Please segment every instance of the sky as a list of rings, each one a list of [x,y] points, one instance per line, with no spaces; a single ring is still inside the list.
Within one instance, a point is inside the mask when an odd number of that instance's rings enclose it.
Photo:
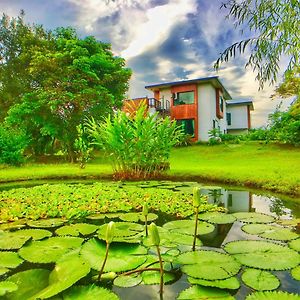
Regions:
[[[133,70],[128,97],[132,98],[136,97],[153,96],[150,91],[145,90],[144,86],[148,84],[192,79],[211,76],[218,76],[221,81],[234,99],[253,99],[255,109],[252,113],[252,127],[266,126],[268,114],[272,113],[281,100],[277,99],[271,100],[270,96],[274,93],[275,86],[266,85],[260,92],[258,83],[252,70],[244,67],[247,60],[247,53],[224,64],[217,73],[213,68],[214,63],[222,51],[233,43],[242,39],[240,29],[234,27],[233,20],[226,19],[226,11],[221,9],[222,0],[82,0],[0,0],[0,12],[13,17],[18,15],[21,9],[25,9],[25,21],[32,23],[41,24],[48,29],[70,26],[75,27],[80,37],[91,35],[95,36],[98,40],[112,44],[113,53],[126,59],[126,65]],[[283,108],[287,107],[291,101],[284,99]],[[282,75],[285,66],[283,61],[280,75]],[[245,27],[246,37],[251,34]]]

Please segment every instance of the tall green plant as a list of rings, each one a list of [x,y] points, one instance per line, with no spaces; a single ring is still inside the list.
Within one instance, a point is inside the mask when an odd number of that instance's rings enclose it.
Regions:
[[[159,118],[157,114],[152,115],[148,114],[145,105],[138,108],[134,117],[128,116],[125,112],[119,111],[113,115],[107,117],[101,124],[92,118],[86,124],[87,129],[94,141],[94,144],[105,150],[111,159],[115,176],[119,178],[147,178],[156,176],[169,167],[169,158],[171,149],[177,142],[182,135],[181,129],[177,127],[176,123],[168,118]]]

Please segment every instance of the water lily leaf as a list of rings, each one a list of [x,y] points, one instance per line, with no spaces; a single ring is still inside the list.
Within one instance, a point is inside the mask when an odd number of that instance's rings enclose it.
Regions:
[[[140,224],[133,223],[127,222],[115,222],[114,236],[117,237],[126,237],[133,236],[140,233],[144,231],[144,226]],[[109,224],[105,224],[101,226],[100,226],[98,231],[98,235],[101,239],[105,238],[107,226]]]
[[[11,268],[15,268],[19,266],[23,261],[16,252],[12,252],[6,251],[4,252],[0,252],[0,267]]]
[[[163,225],[163,229],[164,228],[172,232],[180,233],[190,235],[194,235],[195,225],[195,221],[193,220],[175,220],[177,221],[172,221],[167,223]],[[203,235],[208,234],[214,231],[215,228],[214,225],[210,224],[206,222],[198,222],[198,226],[197,233],[199,235]]]
[[[300,222],[300,218],[298,218],[296,219],[280,220],[277,221],[277,223],[278,223],[285,226],[297,226]]]
[[[50,271],[45,269],[32,269],[25,271],[16,273],[8,278],[7,280],[16,284],[19,288],[15,291],[5,296],[7,300],[22,300],[30,298],[38,292],[43,289],[48,285],[48,282]]]
[[[93,300],[97,299],[106,300],[118,300],[120,299],[116,294],[109,290],[102,287],[99,287],[94,285],[90,285],[88,286],[75,286],[71,288],[66,292],[63,295],[63,299],[66,300]]]
[[[146,261],[146,256],[147,250],[145,247],[135,244],[128,244],[124,243],[116,244],[113,243],[110,245],[108,257],[104,270],[106,272],[120,272],[135,269]],[[105,243],[96,239],[91,239],[83,245],[80,253],[82,257],[88,261],[93,269],[99,270],[102,265],[105,256],[106,248]]]
[[[227,243],[224,247],[225,251],[233,255],[235,259],[245,266],[261,269],[270,270],[285,270],[290,269],[296,266],[300,263],[300,255],[295,251],[284,246],[279,245],[274,243],[262,241],[250,241],[244,240],[242,241],[235,241]]]
[[[187,252],[181,254],[177,257],[176,262],[180,264],[183,264],[182,271],[188,275],[192,277],[208,280],[214,280],[225,279],[235,275],[239,272],[241,266],[234,258],[229,255],[218,252],[212,251],[199,250],[201,251]]]
[[[146,271],[142,273],[142,279],[144,284],[149,285],[160,284],[160,272],[158,271]],[[169,272],[164,272],[163,277],[163,281],[164,283],[168,283],[174,281],[175,277],[175,275]],[[152,267],[158,267],[158,265],[156,265]]]
[[[95,232],[95,231],[100,227],[95,225],[86,223],[75,223],[77,224],[67,225],[63,226],[57,229],[55,232],[57,235],[64,236],[68,235],[73,236],[79,236],[79,234],[84,235],[89,235]]]
[[[223,290],[218,289],[209,287],[204,287],[196,285],[182,291],[179,295],[177,299],[180,300],[233,300],[236,299],[227,292]]]
[[[87,219],[92,220],[102,220],[106,218],[111,219],[120,218],[121,214],[122,215],[124,214],[120,212],[118,213],[105,213],[93,214],[86,217]]]
[[[17,235],[13,232],[0,232],[0,249],[3,250],[16,250],[21,248],[31,237],[29,236],[23,236]]]
[[[280,282],[278,278],[270,272],[256,269],[247,269],[243,272],[242,277],[242,279],[245,284],[251,288],[260,291],[270,290],[274,290],[278,288],[280,284]]]
[[[56,295],[61,292],[65,290],[71,286],[79,280],[87,275],[90,271],[90,267],[88,263],[82,258],[77,255],[69,255],[71,256],[64,257],[57,262],[54,269],[49,276],[49,285],[44,289],[32,297],[32,299],[46,299]]]
[[[143,214],[140,212],[138,213],[124,213],[124,214],[120,216],[120,219],[127,222],[137,222],[142,221],[140,222],[145,222],[145,218]],[[157,219],[158,217],[157,215],[153,213],[149,213],[147,216],[147,221],[150,222],[151,222]]]
[[[83,238],[71,237],[52,237],[45,240],[39,241],[34,241],[25,247],[19,250],[19,255],[26,260],[30,262],[37,263],[48,263],[55,262],[64,254],[80,247],[83,241]]]
[[[299,252],[300,252],[300,238],[292,241],[288,244],[290,248],[295,250]]]
[[[52,234],[49,230],[39,229],[23,229],[25,230],[21,230],[13,232],[15,235],[19,236],[30,237],[34,240],[40,240],[45,238],[48,237],[52,236]]]
[[[266,291],[264,292],[255,292],[251,294],[246,297],[246,300],[299,300],[300,298],[300,296],[298,295],[285,292],[281,291]]]
[[[139,273],[139,275],[134,274],[136,275],[127,275],[129,276],[123,275],[117,276],[114,280],[114,285],[120,287],[133,287],[139,285],[142,281],[142,277]]]
[[[232,214],[228,214],[219,212],[208,212],[206,213],[202,213],[198,215],[198,218],[205,221],[216,224],[226,224],[233,223],[237,220],[236,219]]]
[[[240,221],[247,223],[271,223],[275,221],[274,217],[265,214],[254,212],[238,212],[231,214],[235,217]]]
[[[297,233],[293,232],[289,229],[276,226],[269,225],[263,224],[247,224],[242,227],[242,230],[246,232],[246,233],[253,234],[257,235],[263,238],[285,241],[286,241],[298,238],[299,236]]]
[[[294,279],[296,280],[300,280],[300,266],[297,266],[297,267],[291,270],[291,274]]]
[[[27,221],[27,225],[31,227],[38,228],[49,228],[58,227],[64,224],[65,221],[62,219],[56,218],[52,218],[50,219],[45,219],[33,220]]]
[[[9,272],[10,270],[6,268],[2,267],[0,267],[0,276],[1,276]]]
[[[200,285],[205,286],[215,287],[223,289],[233,289],[231,290],[239,289],[240,287],[240,283],[236,277],[234,276],[229,278],[221,280],[207,280],[199,279],[191,277],[188,277],[188,281],[192,284],[196,284]]]
[[[4,296],[5,294],[13,292],[17,290],[18,288],[18,287],[15,283],[7,281],[3,281],[1,282],[0,283],[0,296]]]
[[[22,228],[26,226],[26,221],[24,220],[16,220],[18,221],[3,223],[4,224],[0,224],[0,230],[7,230],[18,229]]]

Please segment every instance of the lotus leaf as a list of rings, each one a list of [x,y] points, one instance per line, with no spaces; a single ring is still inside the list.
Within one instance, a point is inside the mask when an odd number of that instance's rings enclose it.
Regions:
[[[228,214],[219,212],[209,212],[205,213],[199,214],[198,218],[201,220],[208,221],[206,222],[217,224],[227,224],[232,223],[236,221],[236,219],[232,214]]]
[[[27,222],[27,225],[31,227],[38,228],[49,228],[58,227],[64,224],[65,221],[62,219],[57,218],[53,218],[51,219],[47,219],[31,220]]]
[[[19,266],[23,261],[23,259],[21,259],[17,253],[13,252],[6,251],[4,252],[0,252],[0,267],[11,268],[15,268]]]
[[[95,231],[100,227],[95,225],[86,223],[75,223],[77,224],[67,225],[59,228],[55,231],[57,235],[63,236],[67,235],[74,236],[79,236],[79,234],[84,235],[89,235],[95,232]]]
[[[114,236],[117,237],[127,237],[136,235],[144,231],[144,226],[140,224],[125,222],[115,222]],[[109,224],[105,224],[101,226],[100,225],[98,232],[99,238],[103,239],[105,237],[107,226]]]
[[[144,284],[149,285],[160,284],[160,272],[158,271],[146,271],[142,273],[142,280]],[[168,283],[174,281],[175,277],[175,276],[173,273],[165,272],[164,271],[163,278],[164,283]],[[153,267],[158,267],[158,265],[154,265]]]
[[[291,270],[291,274],[294,279],[296,280],[300,280],[300,266],[297,266],[297,267]]]
[[[181,268],[183,272],[192,277],[208,280],[216,280],[225,279],[235,275],[239,272],[241,266],[234,258],[229,255],[218,252],[212,251],[199,250],[201,251],[187,252],[183,253],[178,256],[176,262],[185,265]]]
[[[129,276],[123,275],[117,276],[114,280],[114,285],[120,287],[133,287],[139,285],[142,281],[142,277],[139,273],[139,275],[134,274],[136,275],[132,276],[134,275],[127,275]]]
[[[292,249],[296,250],[296,251],[300,252],[300,238],[295,240],[294,240],[289,243],[289,247]]]
[[[245,284],[251,288],[255,290],[262,291],[269,290],[273,290],[278,288],[280,284],[280,282],[276,276],[271,273],[267,271],[260,270],[254,269],[247,269],[243,272],[242,277],[242,279]]]
[[[188,281],[192,284],[195,284],[205,286],[215,287],[223,289],[230,289],[234,290],[239,288],[240,287],[240,283],[236,277],[234,276],[229,278],[221,280],[207,280],[199,279],[191,277],[188,277]]]
[[[246,233],[253,234],[257,235],[263,238],[278,240],[286,241],[298,238],[300,236],[296,233],[291,231],[290,229],[281,227],[264,224],[247,224],[242,227],[242,230],[246,232]]]
[[[4,224],[0,224],[0,230],[4,230],[19,229],[25,227],[26,221],[24,220],[16,220],[18,221],[3,223]]]
[[[135,269],[146,261],[146,257],[147,249],[142,246],[134,244],[128,244],[124,243],[116,244],[113,243],[110,245],[108,257],[104,270],[106,272],[120,272]],[[80,253],[82,257],[88,261],[93,269],[94,269],[99,271],[105,256],[106,247],[105,243],[96,239],[91,239],[83,245]]]
[[[0,276],[1,276],[9,272],[10,270],[6,268],[2,267],[0,267]]]
[[[275,220],[272,216],[260,213],[254,212],[236,212],[238,213],[233,213],[233,217],[234,216],[240,221],[247,223],[271,223],[275,221]]]
[[[190,235],[194,235],[195,226],[195,222],[192,220],[175,220],[177,221],[172,221],[167,223],[163,225],[163,228],[168,230],[172,232],[180,233]],[[208,234],[214,231],[215,229],[214,225],[210,224],[206,222],[198,222],[198,227],[197,234],[199,235],[203,235]]]
[[[138,222],[140,221],[145,222],[145,218],[143,214],[141,213],[124,213],[124,214],[120,216],[120,219],[127,222]],[[158,217],[157,215],[153,213],[149,213],[147,216],[147,221],[151,222],[157,219]]]
[[[251,294],[246,297],[246,300],[299,300],[300,298],[300,296],[295,294],[288,293],[281,291],[265,291],[263,292],[255,292]]]
[[[39,229],[23,229],[25,230],[20,230],[13,232],[15,235],[19,236],[30,237],[34,240],[40,240],[45,238],[48,237],[52,236],[52,234],[49,230]]]
[[[17,273],[9,277],[7,280],[14,283],[19,287],[16,291],[6,295],[6,300],[22,300],[30,298],[38,292],[43,289],[48,285],[48,282],[50,271],[45,269],[33,269]]]
[[[236,299],[227,292],[226,291],[215,288],[198,286],[198,284],[187,289],[182,291],[179,295],[177,299],[180,300],[233,300]]]
[[[296,218],[298,219],[294,219],[280,220],[276,222],[278,223],[285,226],[297,226],[300,222],[300,218]]]
[[[269,270],[283,270],[290,269],[298,265],[300,261],[300,255],[295,251],[284,246],[279,245],[274,243],[263,241],[250,241],[244,240],[242,241],[235,241],[227,243],[224,248],[227,252],[233,255],[235,259],[245,266],[262,269]]]
[[[18,288],[18,287],[15,283],[7,281],[3,281],[1,282],[0,283],[0,296],[4,296],[5,294],[13,292],[17,290]]]
[[[83,241],[83,239],[75,237],[52,237],[45,240],[39,241],[33,241],[27,246],[19,250],[19,255],[26,260],[30,262],[37,263],[48,263],[55,262],[64,254],[80,247]]]
[[[3,250],[16,250],[21,248],[31,237],[29,236],[23,236],[17,235],[13,232],[0,232],[0,249]]]
[[[118,300],[119,298],[116,294],[109,290],[102,287],[99,287],[94,285],[91,285],[87,286],[75,286],[73,287],[63,294],[63,299],[66,300],[93,300],[97,299],[106,300]]]

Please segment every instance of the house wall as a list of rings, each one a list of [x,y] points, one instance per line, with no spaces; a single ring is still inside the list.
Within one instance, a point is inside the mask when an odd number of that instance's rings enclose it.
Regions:
[[[247,105],[243,105],[235,106],[229,105],[231,106],[227,106],[227,112],[230,113],[231,113],[231,125],[227,125],[228,131],[230,131],[240,129],[248,129],[249,125],[250,125],[250,121],[248,121],[248,115],[250,115],[248,111],[248,107]]]
[[[160,92],[160,98],[159,100],[163,101],[163,105],[164,107],[162,108],[166,109],[167,108],[166,105],[166,101],[170,101],[169,102],[171,106],[171,102],[172,98],[171,100],[172,97],[171,88],[167,88],[165,89],[161,89]]]

